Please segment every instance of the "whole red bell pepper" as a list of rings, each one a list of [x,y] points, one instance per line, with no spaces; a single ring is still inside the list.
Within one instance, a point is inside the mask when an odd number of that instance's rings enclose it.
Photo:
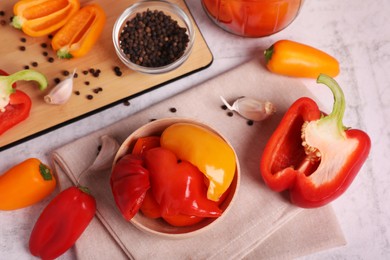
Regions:
[[[318,77],[317,82],[327,85],[331,90],[334,96],[334,104],[332,112],[328,115],[324,115],[313,100],[306,97],[298,99],[288,110],[266,145],[260,163],[261,174],[266,184],[273,190],[278,192],[289,189],[292,203],[306,208],[323,206],[343,194],[352,182],[368,156],[371,145],[369,136],[361,130],[345,128],[342,122],[345,109],[345,99],[342,90],[335,80],[328,76],[322,74]]]
[[[146,194],[150,187],[149,174],[148,170],[143,165],[144,162],[140,155],[126,154],[116,163],[111,174],[110,179],[111,190],[116,204],[125,220],[131,220],[141,207]]]
[[[96,201],[86,188],[74,186],[64,190],[55,197],[46,207],[42,212],[34,226],[30,237],[29,246],[30,252],[35,256],[45,259],[55,259],[67,251],[78,239],[87,227],[95,215],[96,209]]]
[[[186,161],[178,160],[177,156],[171,151],[161,147],[156,147],[145,152],[145,164],[149,172],[152,193],[160,207],[162,217],[168,216],[176,216],[180,214],[202,217],[219,217],[222,212],[218,205],[218,203],[207,198],[207,187],[204,180],[204,175],[197,167]]]
[[[15,89],[15,82],[21,80],[29,81],[31,80],[36,81],[39,85],[39,89],[43,90],[47,87],[48,83],[46,77],[42,74],[33,70],[23,70],[10,75],[5,72],[0,70],[0,135],[17,124],[26,119],[29,115],[31,107],[31,100],[29,96],[23,92]]]

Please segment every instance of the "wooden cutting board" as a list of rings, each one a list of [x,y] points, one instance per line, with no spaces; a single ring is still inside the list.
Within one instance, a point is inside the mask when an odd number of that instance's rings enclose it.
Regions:
[[[18,88],[28,94],[33,102],[32,110],[28,118],[0,136],[0,151],[73,121],[101,110],[110,106],[124,101],[135,95],[144,93],[173,80],[205,68],[211,64],[213,57],[206,43],[194,21],[186,5],[184,0],[173,0],[169,1],[179,5],[189,14],[195,27],[195,43],[189,59],[179,68],[171,72],[160,75],[149,75],[138,73],[126,68],[116,56],[111,36],[114,23],[122,11],[137,1],[133,0],[117,1],[113,4],[109,0],[80,1],[82,6],[88,3],[95,2],[101,5],[106,12],[107,20],[104,30],[99,40],[88,55],[77,59],[67,60],[58,59],[50,47],[50,41],[49,37],[32,38],[9,25],[13,5],[18,1],[1,1],[0,10],[5,13],[0,18],[1,22],[0,27],[0,68],[10,73],[22,70],[26,66],[45,74],[49,81],[49,87],[44,91],[40,91],[33,83],[25,82],[18,83]],[[80,92],[79,96],[74,93],[68,103],[59,106],[46,104],[42,98],[56,85],[55,79],[65,79],[63,71],[72,72],[75,67],[79,76],[74,80],[74,90]],[[102,71],[97,78],[90,73],[86,74],[82,73],[91,69]],[[123,73],[120,77],[116,75],[113,68],[118,65]],[[49,58],[54,58],[54,62],[49,62]],[[103,90],[95,93],[99,87]],[[34,68],[33,61],[38,64]],[[87,99],[88,95],[92,96],[92,99]],[[25,48],[24,52],[19,48]],[[43,53],[47,51],[47,57]]]

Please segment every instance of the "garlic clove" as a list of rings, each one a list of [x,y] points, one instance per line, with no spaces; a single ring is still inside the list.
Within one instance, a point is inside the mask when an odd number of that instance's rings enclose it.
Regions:
[[[64,104],[69,100],[72,94],[73,90],[73,82],[74,76],[76,72],[76,69],[74,69],[73,73],[54,87],[49,93],[48,95],[44,96],[44,101],[49,104],[59,105]]]
[[[262,101],[246,97],[242,97],[238,99],[231,105],[220,95],[221,100],[226,106],[229,110],[234,111],[241,115],[243,117],[250,120],[257,121],[261,121],[267,118],[272,115],[276,112],[276,109],[272,102],[266,101]]]

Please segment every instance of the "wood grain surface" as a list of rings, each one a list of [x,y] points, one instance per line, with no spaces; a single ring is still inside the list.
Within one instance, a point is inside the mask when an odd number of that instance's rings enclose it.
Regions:
[[[50,40],[48,36],[36,38],[27,36],[23,32],[12,27],[9,23],[13,14],[12,7],[18,1],[1,1],[0,8],[4,13],[0,18],[1,22],[0,29],[0,68],[11,74],[27,66],[44,74],[48,78],[49,84],[47,90],[41,91],[31,82],[18,82],[18,89],[24,91],[31,97],[33,104],[29,118],[14,127],[0,136],[0,151],[14,145],[73,121],[125,100],[135,95],[149,91],[156,87],[161,86],[165,83],[205,68],[211,64],[213,57],[207,45],[183,0],[170,0],[185,10],[190,16],[195,28],[195,43],[189,59],[177,69],[169,73],[158,75],[147,75],[132,71],[123,65],[116,55],[112,41],[112,28],[118,16],[129,6],[137,1],[132,0],[116,1],[114,5],[109,0],[80,1],[82,6],[93,2],[100,4],[106,12],[107,20],[103,33],[94,47],[85,57],[69,60],[62,60],[56,57],[50,46]],[[74,91],[79,91],[79,95],[73,94],[68,103],[59,106],[46,104],[43,98],[56,84],[55,79],[64,79],[63,71],[71,72],[76,67],[78,76],[74,81]],[[90,73],[84,76],[83,72],[92,68],[101,70],[99,77],[95,77]],[[118,65],[123,73],[120,77],[116,75],[113,68]],[[103,88],[97,93],[93,92],[98,88]],[[49,58],[54,58],[54,62],[49,62]],[[87,99],[88,95],[92,95],[93,99]],[[37,66],[32,66],[33,62],[37,62]],[[47,51],[47,57],[43,53]],[[25,47],[24,51],[19,49]]]

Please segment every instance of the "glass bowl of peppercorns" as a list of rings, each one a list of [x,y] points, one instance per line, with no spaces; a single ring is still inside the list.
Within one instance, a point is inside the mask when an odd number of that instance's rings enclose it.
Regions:
[[[191,52],[195,36],[194,26],[188,15],[178,5],[165,1],[151,1],[148,0],[135,3],[126,9],[118,18],[114,25],[113,32],[113,41],[116,52],[119,58],[126,66],[135,71],[150,74],[159,74],[168,72],[177,68],[187,60]]]

